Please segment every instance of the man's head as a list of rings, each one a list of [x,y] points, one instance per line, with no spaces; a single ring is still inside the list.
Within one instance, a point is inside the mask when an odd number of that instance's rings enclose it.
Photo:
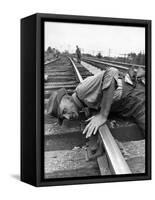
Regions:
[[[139,67],[137,71],[137,78],[140,78],[145,77],[145,68],[141,67]]]
[[[67,94],[66,90],[63,88],[57,91],[52,92],[47,105],[47,114],[58,118],[58,121],[61,126],[62,123],[64,118],[71,120],[79,118],[78,117],[78,110],[76,104],[74,102],[73,98]]]
[[[135,66],[132,66],[128,71],[128,73],[132,81],[134,81],[136,78],[136,70]]]
[[[59,105],[59,114],[60,118],[64,119],[63,118],[70,120],[73,120],[78,119],[79,115],[78,113],[78,109],[72,97],[73,96],[65,95],[61,100],[60,104]]]

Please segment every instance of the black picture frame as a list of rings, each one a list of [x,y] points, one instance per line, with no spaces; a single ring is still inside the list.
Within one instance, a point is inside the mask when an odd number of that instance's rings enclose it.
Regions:
[[[21,19],[21,181],[28,183],[35,186],[53,186],[58,185],[81,184],[96,183],[126,181],[147,180],[151,180],[151,20],[127,19],[85,16],[49,14],[42,14],[38,13]],[[44,100],[43,102],[44,94],[44,79],[43,75],[44,71],[43,67],[44,63],[44,21],[59,22],[66,22],[87,24],[110,25],[130,26],[137,27],[145,27],[145,40],[146,64],[147,68],[146,75],[146,104],[147,108],[146,114],[147,124],[146,151],[146,172],[143,174],[115,175],[103,177],[102,176],[98,177],[69,178],[53,179],[44,179],[44,154],[43,150],[44,146]]]

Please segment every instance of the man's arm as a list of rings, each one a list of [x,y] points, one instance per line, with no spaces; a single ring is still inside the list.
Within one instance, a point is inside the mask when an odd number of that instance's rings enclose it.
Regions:
[[[83,132],[83,134],[87,133],[86,136],[86,138],[90,137],[93,133],[95,135],[99,127],[106,123],[110,110],[113,99],[113,97],[115,89],[115,85],[116,83],[114,78],[113,78],[110,85],[107,89],[103,90],[103,94],[101,102],[101,107],[100,111],[97,115],[93,116],[87,120],[85,120],[89,122],[85,128]]]
[[[109,88],[104,91],[103,90],[103,95],[101,103],[101,108],[100,112],[105,118],[109,118],[108,117],[110,110],[113,99],[114,92],[115,90],[116,82],[114,78],[113,79]]]

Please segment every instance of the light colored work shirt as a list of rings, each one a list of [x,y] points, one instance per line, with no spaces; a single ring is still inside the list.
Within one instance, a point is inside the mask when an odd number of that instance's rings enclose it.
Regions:
[[[77,86],[76,91],[75,89],[76,94],[80,100],[90,108],[97,109],[101,108],[100,107],[101,101],[102,99],[103,91],[107,89],[110,85],[113,79],[114,78],[116,82],[116,88],[114,92],[113,98],[113,102],[120,100],[120,99],[122,95],[122,81],[123,80],[119,79],[119,73],[117,69],[115,68],[108,68],[104,73],[104,71],[94,76],[91,76],[87,78],[81,83]]]

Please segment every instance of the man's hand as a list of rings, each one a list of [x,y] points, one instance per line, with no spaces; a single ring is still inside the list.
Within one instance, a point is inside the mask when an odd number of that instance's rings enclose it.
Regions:
[[[100,113],[88,119],[87,122],[89,122],[86,126],[83,132],[84,135],[86,132],[86,138],[90,137],[93,133],[95,135],[100,126],[106,123],[111,107],[111,106],[113,99],[115,88],[117,85],[116,86],[116,81],[114,77],[116,74],[118,77],[118,70],[114,69],[111,69],[107,77],[111,76],[112,78],[111,82],[108,88],[103,88],[102,101],[101,99],[100,107],[101,105]]]
[[[99,127],[103,125],[105,122],[106,124],[107,119],[108,118],[106,118],[101,114],[96,114],[98,115],[93,116],[87,120],[85,121],[88,122],[89,122],[86,126],[83,132],[84,135],[86,132],[86,138],[90,137],[93,133],[95,135]]]

